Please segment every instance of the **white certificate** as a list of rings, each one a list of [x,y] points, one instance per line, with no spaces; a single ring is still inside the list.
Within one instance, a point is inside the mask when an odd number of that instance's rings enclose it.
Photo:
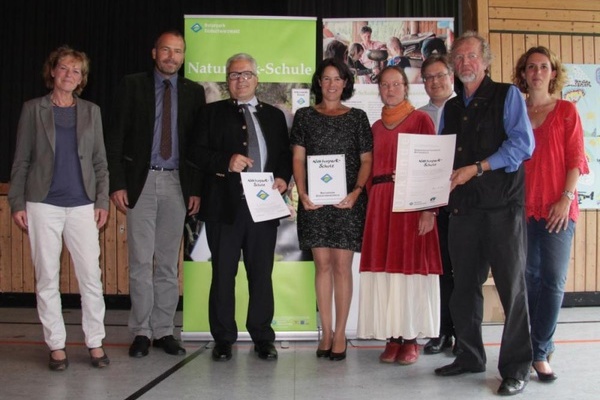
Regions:
[[[415,211],[443,206],[448,203],[451,183],[450,181],[454,160],[456,135],[440,135],[406,134],[401,133],[398,137],[393,206],[393,212]]]
[[[253,221],[258,222],[282,218],[290,215],[290,211],[278,190],[273,188],[274,178],[272,173],[249,172],[245,173],[241,172],[241,177],[244,193]]]
[[[327,205],[338,204],[346,197],[347,193],[345,158],[345,154],[335,154],[333,155],[323,155],[307,156],[307,164],[308,194],[311,201],[316,205]]]

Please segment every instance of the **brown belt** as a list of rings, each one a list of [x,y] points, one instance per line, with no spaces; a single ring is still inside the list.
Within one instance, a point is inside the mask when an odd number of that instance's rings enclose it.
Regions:
[[[389,182],[393,182],[394,181],[393,174],[384,174],[386,175],[382,175],[374,176],[372,179],[372,183],[373,185],[383,183]]]

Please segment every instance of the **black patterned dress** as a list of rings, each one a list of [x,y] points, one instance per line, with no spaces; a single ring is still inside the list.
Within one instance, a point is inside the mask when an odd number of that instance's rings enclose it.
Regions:
[[[347,187],[348,193],[352,191],[356,183],[361,163],[360,158],[361,154],[371,152],[373,147],[373,140],[370,125],[365,112],[359,109],[351,108],[347,113],[337,116],[323,115],[310,106],[296,111],[291,133],[291,144],[305,147],[307,156],[316,155],[345,154]],[[326,205],[316,210],[308,211],[304,209],[300,201],[298,208],[298,233],[301,250],[307,250],[317,247],[323,247],[345,249],[360,252],[361,248],[367,201],[367,193],[363,189],[352,209],[338,209],[331,205]]]

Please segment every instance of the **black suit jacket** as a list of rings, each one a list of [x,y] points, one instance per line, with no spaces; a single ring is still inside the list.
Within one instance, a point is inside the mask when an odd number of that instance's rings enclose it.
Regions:
[[[247,134],[243,112],[235,100],[228,99],[206,105],[201,109],[198,120],[198,139],[190,154],[190,159],[202,172],[203,184],[201,194],[202,198],[199,215],[200,219],[204,221],[233,222],[241,199],[242,189],[239,173],[228,172],[229,162],[232,155],[237,154],[247,155]],[[288,131],[285,117],[282,111],[268,104],[259,102],[256,113],[267,147],[267,157],[264,172],[273,172],[274,178],[280,178],[287,182],[291,179],[292,169],[291,154]]]
[[[105,137],[110,181],[110,193],[126,188],[130,208],[134,207],[141,193],[149,172],[155,119],[155,98],[154,71],[125,76],[117,89],[112,111]],[[186,155],[189,148],[189,141],[192,135],[197,134],[194,130],[194,122],[201,106],[205,104],[204,90],[201,85],[183,77],[178,77],[177,91],[178,95],[178,109],[177,114],[179,149],[179,175],[186,207],[190,196],[200,196],[200,182],[197,171],[186,162]]]

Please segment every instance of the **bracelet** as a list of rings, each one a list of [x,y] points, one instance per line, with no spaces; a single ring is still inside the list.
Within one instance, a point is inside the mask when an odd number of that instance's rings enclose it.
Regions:
[[[573,201],[575,197],[574,193],[571,191],[565,189],[562,194],[562,195],[566,197],[571,201]]]
[[[359,189],[360,189],[361,193],[363,191],[364,187],[363,185],[355,185],[355,188],[354,186],[353,191]]]

